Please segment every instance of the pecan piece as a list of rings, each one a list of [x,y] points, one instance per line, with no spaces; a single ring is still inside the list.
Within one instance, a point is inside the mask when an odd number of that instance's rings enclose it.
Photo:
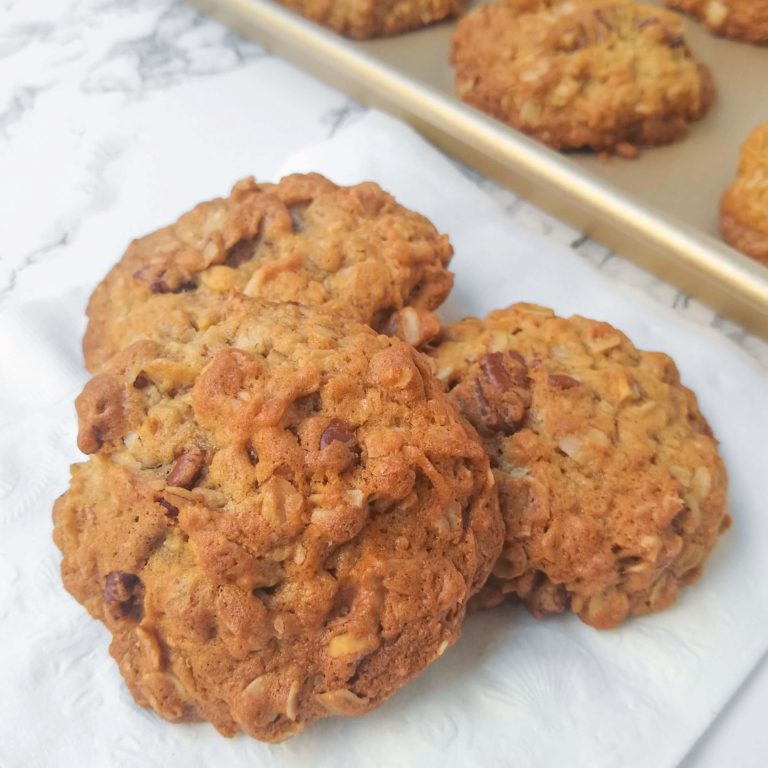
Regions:
[[[505,362],[505,356],[500,352],[491,353],[484,356],[481,362],[481,369],[488,382],[495,388],[501,391],[507,391],[516,387],[527,387],[527,371],[524,360],[517,352],[509,351],[505,354],[511,362]]]
[[[133,385],[134,388],[140,390],[145,388],[152,383],[148,376],[146,374],[144,370],[141,370],[138,374],[134,380]]]
[[[192,281],[183,277],[179,270],[159,269],[155,267],[148,266],[138,270],[132,274],[133,279],[146,285],[151,293],[156,294],[189,292],[196,289],[197,285]]]
[[[139,621],[143,613],[144,587],[143,583],[137,575],[129,572],[119,571],[113,571],[106,575],[103,593],[103,598],[105,606],[110,615],[115,619],[130,618]]]
[[[664,41],[665,45],[671,49],[681,48],[685,46],[685,40],[680,36],[675,34],[668,30],[667,30],[664,37]]]
[[[171,486],[184,488],[189,490],[193,487],[205,463],[205,452],[199,448],[193,448],[180,455],[175,461],[166,478],[167,485]]]
[[[318,458],[320,464],[326,468],[341,472],[345,470],[355,462],[359,454],[359,447],[354,433],[341,419],[333,418],[328,423],[320,436],[318,446],[319,451]]]
[[[548,381],[549,385],[556,389],[565,390],[580,386],[580,382],[576,379],[570,376],[563,374],[550,374],[548,377]]]
[[[354,435],[343,421],[337,418],[333,418],[328,424],[321,435],[319,443],[319,449],[322,450],[329,445],[334,442],[351,443],[354,439]]]
[[[485,355],[473,375],[468,376],[452,390],[451,395],[464,415],[481,434],[487,435],[499,431],[505,434],[511,434],[517,430],[524,419],[531,402],[530,383],[525,362],[519,354],[512,351],[503,353],[496,352]]]
[[[155,281],[150,286],[150,291],[153,293],[180,293],[189,292],[194,290],[198,287],[195,282],[188,280],[178,283],[175,287],[171,287],[164,281]]]
[[[165,511],[166,516],[173,519],[177,518],[179,514],[179,509],[174,505],[168,501],[164,498],[160,497],[156,501]]]

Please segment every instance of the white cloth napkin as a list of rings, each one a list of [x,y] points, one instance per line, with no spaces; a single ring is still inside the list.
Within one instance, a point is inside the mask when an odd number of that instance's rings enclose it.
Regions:
[[[508,607],[468,618],[462,639],[416,681],[367,718],[323,720],[284,745],[266,746],[243,736],[225,740],[207,724],[171,725],[133,704],[107,651],[108,633],[63,591],[58,574],[59,555],[51,541],[50,504],[66,488],[68,463],[77,460],[73,399],[85,380],[78,348],[89,285],[45,301],[10,309],[0,316],[0,565],[0,764],[5,767],[206,766],[474,766],[675,766],[768,648],[768,516],[764,513],[768,424],[765,375],[750,358],[715,332],[689,323],[646,297],[608,280],[569,252],[522,229],[447,160],[401,123],[371,112],[330,141],[297,154],[283,170],[319,170],[341,184],[373,179],[449,233],[455,248],[456,289],[442,311],[446,320],[488,311],[524,299],[610,321],[626,331],[640,347],[665,350],[677,359],[685,382],[698,392],[702,407],[720,440],[731,477],[730,504],[735,524],[712,557],[701,584],[684,591],[678,605],[663,614],[635,620],[615,631],[597,632],[570,616],[533,621],[522,608]],[[102,253],[114,254],[114,242],[103,242]]]

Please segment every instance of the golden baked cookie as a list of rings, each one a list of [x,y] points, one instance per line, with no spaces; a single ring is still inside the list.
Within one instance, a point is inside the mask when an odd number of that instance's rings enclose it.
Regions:
[[[575,317],[566,320],[539,306],[518,304],[480,319],[469,318],[443,329],[440,343],[432,350],[438,377],[445,382],[452,397],[484,439],[496,477],[507,533],[503,552],[477,602],[478,607],[492,607],[508,597],[522,599],[534,615],[571,610],[585,622],[599,628],[614,627],[630,616],[661,610],[675,601],[680,588],[699,579],[703,562],[730,521],[726,513],[727,476],[710,429],[698,409],[695,395],[681,384],[674,362],[664,354],[637,350],[626,337],[609,324]]]
[[[279,3],[343,35],[356,39],[395,35],[445,19],[457,16],[464,10],[468,0],[278,0]]]
[[[324,305],[382,329],[397,311],[408,306],[421,313],[439,306],[451,290],[453,278],[447,267],[453,252],[446,236],[440,235],[426,218],[404,208],[372,182],[341,188],[318,174],[286,176],[279,184],[258,184],[250,178],[236,184],[229,197],[200,204],[172,225],[133,242],[119,263],[96,288],[87,307],[89,321],[83,345],[87,368],[93,372],[126,344],[152,330],[185,303],[190,292],[221,293],[235,291],[270,300]]]
[[[755,43],[768,43],[768,0],[665,0],[668,6],[694,16],[713,32],[723,36]]]
[[[738,171],[736,179],[723,195],[720,205],[720,228],[723,236],[732,246],[755,259],[768,265],[768,122],[753,131],[742,146]]]
[[[639,148],[668,143],[684,137],[689,123],[703,117],[713,99],[713,84],[708,70],[694,59],[683,37],[682,20],[673,13],[652,6],[620,0],[501,0],[480,6],[459,21],[453,40],[451,59],[456,71],[456,90],[461,99],[558,150],[588,148],[634,156]]]
[[[373,709],[438,657],[458,637],[468,598],[482,585],[501,549],[504,532],[488,458],[478,437],[444,393],[427,360],[409,345],[322,309],[266,302],[242,296],[188,296],[190,327],[178,340],[166,335],[138,341],[113,357],[78,397],[79,447],[92,458],[73,467],[71,486],[54,507],[55,541],[63,553],[62,574],[66,588],[113,633],[111,652],[137,702],[174,721],[206,719],[227,736],[240,729],[261,740],[276,741],[298,733],[308,722],[331,715],[358,715]]]

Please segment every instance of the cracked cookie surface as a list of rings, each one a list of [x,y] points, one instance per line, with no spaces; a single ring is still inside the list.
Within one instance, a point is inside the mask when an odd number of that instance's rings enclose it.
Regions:
[[[754,130],[744,143],[741,149],[738,172],[736,179],[723,195],[720,205],[720,228],[724,238],[735,248],[768,266],[768,122]]]
[[[478,607],[492,607],[509,597],[523,600],[534,615],[572,610],[585,622],[601,629],[616,626],[629,616],[661,610],[674,602],[680,588],[698,580],[705,559],[730,521],[725,509],[727,479],[716,441],[699,410],[695,395],[681,384],[675,363],[665,354],[637,350],[625,336],[610,325],[577,317],[561,319],[545,308],[522,304],[491,313],[485,320],[470,318],[444,328],[439,342],[431,353],[452,398],[484,439],[496,478],[506,530],[505,548],[486,585],[476,599]]]
[[[467,5],[468,0],[276,0],[281,4],[343,35],[356,39],[395,35],[459,15]]]
[[[666,4],[671,8],[685,12],[696,18],[716,34],[735,39],[755,43],[768,44],[768,0],[666,0]]]
[[[216,294],[187,296],[187,331],[180,315],[171,333],[137,341],[111,359],[78,397],[79,447],[92,458],[73,467],[70,489],[54,505],[55,541],[63,553],[62,574],[66,588],[113,633],[111,651],[136,701],[173,721],[207,719],[228,736],[240,729],[259,739],[277,741],[299,732],[308,722],[331,715],[358,715],[373,709],[438,657],[458,636],[469,596],[481,587],[501,549],[503,530],[490,462],[477,435],[445,395],[427,360],[408,345],[322,309]]]
[[[326,306],[381,329],[404,307],[422,314],[439,306],[451,290],[453,278],[447,267],[453,252],[446,236],[440,235],[426,218],[399,205],[393,198],[371,182],[342,188],[317,174],[287,176],[277,184],[257,184],[252,178],[237,183],[228,198],[202,203],[171,225],[135,241],[92,294],[87,311],[89,321],[83,344],[86,365],[92,373],[121,348],[153,330],[183,306],[189,294],[239,292],[264,299]]]
[[[704,116],[713,98],[713,84],[708,70],[694,59],[683,37],[682,21],[678,15],[650,5],[636,5],[626,0],[501,0],[480,6],[459,21],[454,37],[451,59],[456,71],[456,91],[461,99],[556,149],[591,149],[635,156],[639,148],[668,143],[684,137],[689,123]]]

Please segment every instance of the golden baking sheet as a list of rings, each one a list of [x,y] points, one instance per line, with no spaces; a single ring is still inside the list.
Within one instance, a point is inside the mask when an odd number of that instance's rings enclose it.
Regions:
[[[692,20],[688,22],[688,39],[698,58],[712,67],[717,89],[717,104],[703,120],[693,125],[687,138],[671,146],[645,151],[638,160],[613,159],[606,163],[587,153],[564,155],[552,151],[459,101],[453,94],[453,74],[448,61],[453,23],[441,24],[395,38],[362,42],[349,41],[313,24],[268,0],[189,0],[194,5],[365,103],[386,109],[407,120],[439,146],[606,245],[630,257],[768,339],[768,269],[729,248],[718,238],[717,209],[721,192],[734,177],[740,143],[757,124],[768,120],[768,49],[716,38]]]

